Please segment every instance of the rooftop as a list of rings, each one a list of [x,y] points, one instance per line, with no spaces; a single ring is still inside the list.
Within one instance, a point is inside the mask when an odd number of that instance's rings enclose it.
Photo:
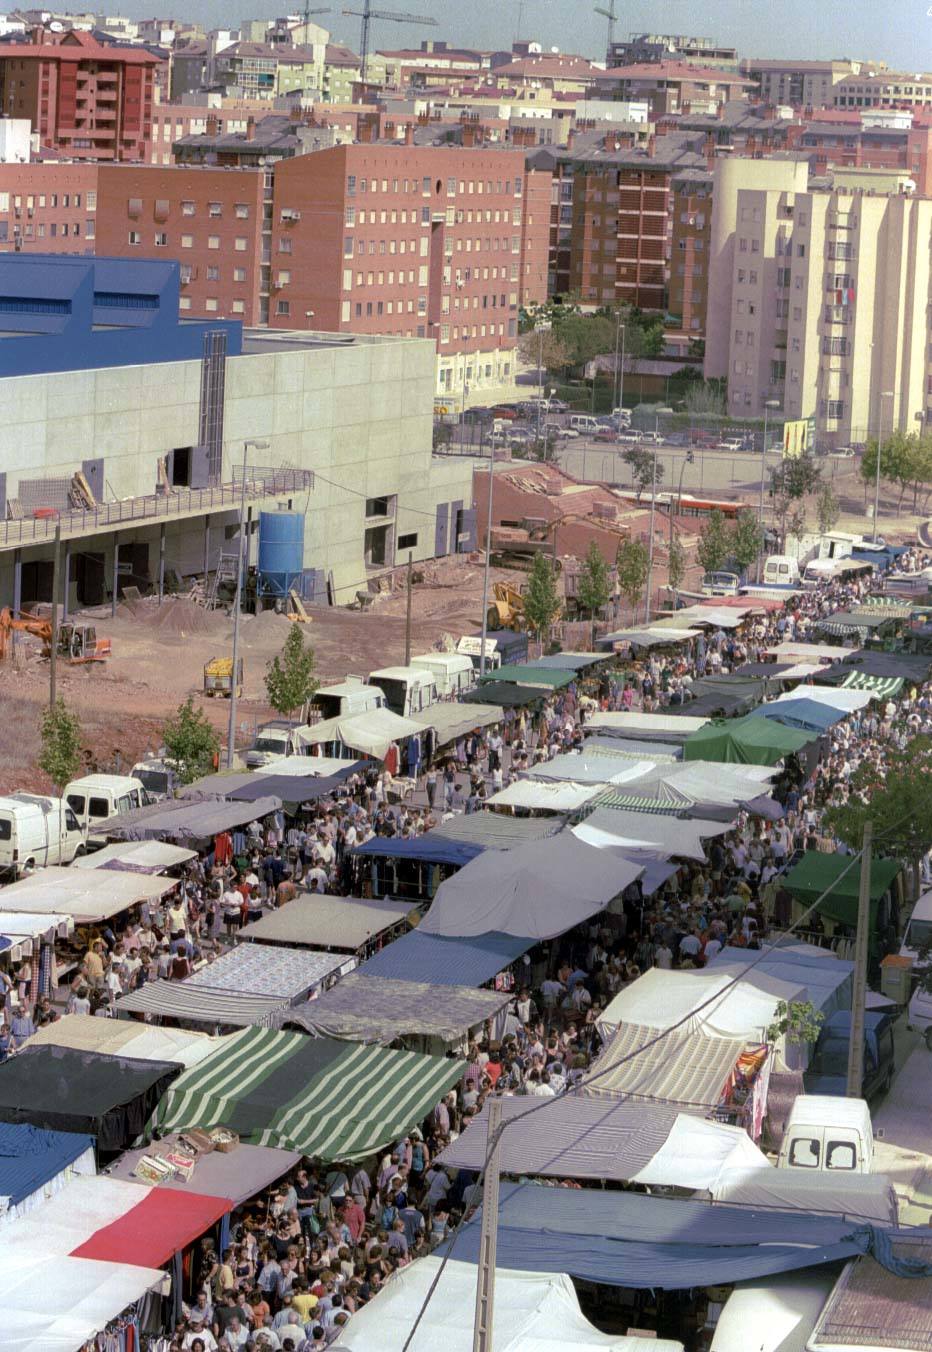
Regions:
[[[604,78],[613,78],[619,80],[679,80],[697,83],[712,83],[751,86],[754,82],[746,77],[720,68],[709,68],[693,65],[683,62],[660,62],[656,63],[643,63],[627,66],[613,67],[601,73]]]

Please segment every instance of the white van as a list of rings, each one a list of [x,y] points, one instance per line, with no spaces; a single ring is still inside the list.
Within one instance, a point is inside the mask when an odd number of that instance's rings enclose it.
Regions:
[[[590,436],[595,434],[599,430],[601,425],[598,421],[596,417],[590,415],[576,414],[571,414],[568,420],[568,426],[576,431],[583,436]]]
[[[839,559],[826,557],[810,561],[806,566],[802,578],[802,585],[808,589],[812,589],[831,581],[839,572]]]
[[[307,746],[297,737],[297,731],[302,725],[298,722],[287,720],[273,720],[258,728],[253,744],[246,753],[245,760],[248,769],[255,769],[272,761],[292,755],[307,754]]]
[[[149,800],[143,784],[133,776],[102,774],[91,774],[70,782],[64,789],[64,799],[74,814],[80,826],[87,830],[87,844],[102,844],[106,842],[106,833],[99,830],[109,818],[145,805]]]
[[[426,670],[434,676],[438,697],[456,697],[472,688],[475,684],[475,670],[471,658],[463,654],[451,653],[431,653],[411,658],[411,666]]]
[[[872,1172],[873,1158],[873,1136],[870,1112],[865,1100],[858,1098],[845,1098],[828,1095],[799,1095],[795,1100],[785,1129],[778,1158],[778,1167],[850,1174]]]
[[[906,926],[899,952],[900,956],[912,958],[914,969],[921,969],[928,965],[928,959],[924,962],[919,962],[919,949],[932,943],[932,888],[921,894],[914,907]]]
[[[924,1036],[928,1050],[932,1053],[932,991],[925,990],[920,984],[914,991],[908,1007],[907,1020],[908,1028],[921,1032]]]
[[[64,799],[24,793],[17,793],[0,798],[0,871],[17,877],[37,867],[68,864],[85,851],[85,835],[73,811]]]
[[[309,705],[308,722],[353,716],[386,706],[385,694],[378,686],[366,684],[361,677],[348,677],[343,682],[318,689]]]
[[[794,586],[800,583],[800,574],[798,560],[788,555],[771,555],[765,560],[763,574],[764,585]]]
[[[756,1352],[806,1352],[807,1344],[835,1283],[835,1272],[816,1268],[779,1274],[737,1284],[725,1303],[716,1325],[710,1352],[747,1352],[750,1347]]]
[[[437,695],[435,678],[432,673],[412,665],[407,667],[401,666],[384,668],[370,673],[368,682],[375,685],[383,692],[388,709],[401,716],[423,711],[436,701]]]

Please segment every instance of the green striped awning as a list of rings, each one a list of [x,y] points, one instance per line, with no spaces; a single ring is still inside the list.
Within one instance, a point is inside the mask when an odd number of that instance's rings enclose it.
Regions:
[[[904,679],[900,677],[882,677],[862,672],[851,672],[841,683],[842,687],[867,691],[879,698],[887,699],[898,695],[904,684]]]
[[[862,610],[880,608],[892,618],[907,618],[916,611],[916,607],[895,596],[878,595],[864,597],[859,603],[857,607],[852,608],[854,614]]]
[[[654,813],[658,815],[675,816],[686,807],[692,806],[694,802],[692,798],[678,792],[666,784],[658,783],[651,794],[637,794],[630,791],[626,792],[623,787],[608,786],[597,794],[586,806],[591,808],[604,807]]]
[[[355,1161],[398,1139],[423,1118],[462,1076],[464,1062],[264,1028],[251,1027],[221,1040],[219,1050],[174,1081],[145,1129],[146,1139],[173,1131],[226,1126],[250,1144],[297,1151],[324,1161]]]

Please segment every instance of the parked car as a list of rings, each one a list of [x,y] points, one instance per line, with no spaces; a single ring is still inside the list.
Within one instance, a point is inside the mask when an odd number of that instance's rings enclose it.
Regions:
[[[511,405],[496,405],[491,410],[492,417],[510,421],[518,419],[520,415],[517,408]]]
[[[466,409],[461,420],[466,424],[484,424],[493,421],[493,413],[491,409],[479,406]]]
[[[641,443],[643,439],[643,434],[635,430],[633,431],[623,431],[618,434],[617,440],[619,444],[630,445],[636,445]]]
[[[738,596],[740,581],[739,577],[732,573],[721,571],[705,574],[701,584],[702,594],[706,596]]]
[[[847,1010],[836,1010],[826,1021],[821,1030],[804,1077],[804,1087],[807,1094],[845,1096],[851,1024],[851,1013]],[[886,1012],[866,1011],[864,1017],[864,1047],[863,1076],[859,1096],[868,1101],[888,1091],[892,1083],[895,1069],[892,1016]]]
[[[683,432],[674,432],[666,435],[665,440],[666,444],[672,446],[686,446],[690,445],[689,436]]]
[[[726,437],[719,440],[715,449],[730,452],[740,452],[749,449],[746,439],[742,437]]]
[[[854,447],[850,445],[837,447],[828,454],[833,458],[840,458],[847,459],[854,458],[856,454]]]
[[[614,444],[619,440],[619,433],[613,426],[602,426],[594,435],[594,440],[600,442],[606,442]]]

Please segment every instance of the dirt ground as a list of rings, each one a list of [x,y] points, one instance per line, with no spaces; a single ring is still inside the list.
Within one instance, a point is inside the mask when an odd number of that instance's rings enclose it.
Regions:
[[[81,721],[88,762],[94,768],[124,770],[146,753],[158,750],[162,720],[191,694],[225,738],[230,704],[202,695],[202,671],[208,659],[232,652],[232,618],[223,611],[209,612],[185,599],[167,599],[160,608],[154,600],[141,601],[134,611],[122,602],[114,619],[106,610],[85,613],[100,635],[112,638],[113,654],[108,662],[82,667],[58,666],[58,691]],[[323,685],[405,660],[405,599],[403,570],[398,570],[396,591],[378,597],[366,613],[340,608],[310,608],[306,635],[315,652],[318,677]],[[39,719],[48,699],[49,668],[35,639],[19,637],[16,659],[0,666],[0,697],[4,714],[0,727],[0,793],[16,790],[48,791],[50,785],[35,767],[39,749]],[[412,590],[412,654],[428,651],[447,633],[457,636],[481,628],[483,566],[465,557],[428,563],[414,570],[425,577]],[[256,725],[271,714],[263,696],[266,663],[280,651],[291,624],[286,617],[267,612],[242,618],[240,644],[244,665],[244,697],[238,702],[238,745],[250,740]],[[524,576],[493,569],[493,579]]]

